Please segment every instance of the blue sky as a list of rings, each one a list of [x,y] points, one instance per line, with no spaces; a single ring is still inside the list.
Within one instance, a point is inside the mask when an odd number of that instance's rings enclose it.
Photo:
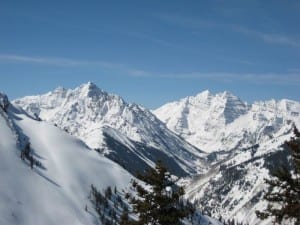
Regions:
[[[58,86],[72,88],[89,81],[96,83],[101,89],[121,95],[126,101],[138,103],[150,108],[155,108],[169,101],[175,100],[208,89],[215,93],[227,90],[247,101],[288,98],[299,101],[300,75],[300,2],[295,0],[283,1],[272,0],[268,1],[227,1],[223,0],[197,1],[148,1],[144,0],[134,1],[81,1],[77,0],[67,1],[38,1],[0,0],[0,90],[8,94],[11,99],[19,97],[47,92]]]

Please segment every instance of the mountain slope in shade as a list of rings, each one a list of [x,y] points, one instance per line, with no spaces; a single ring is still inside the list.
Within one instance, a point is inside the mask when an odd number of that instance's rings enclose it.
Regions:
[[[63,88],[59,88],[46,94],[38,96],[30,96],[15,100],[14,104],[20,106],[30,114],[52,123],[65,130],[84,141],[91,148],[98,149],[108,157],[123,165],[132,165],[130,158],[134,156],[142,170],[148,166],[153,166],[158,159],[162,158],[173,173],[180,176],[193,174],[206,168],[205,162],[202,158],[206,155],[199,150],[186,142],[181,138],[172,132],[148,110],[136,104],[128,104],[119,96],[107,93],[100,89],[94,84],[90,82],[72,90],[67,90]],[[133,172],[133,168],[128,169]]]
[[[11,105],[4,111],[1,106],[0,111],[0,204],[0,224],[20,224],[24,225],[41,224],[45,225],[68,224],[95,224],[96,214],[85,212],[85,204],[93,212],[88,199],[91,184],[95,185],[101,190],[109,185],[124,188],[132,178],[130,174],[115,163],[88,148],[83,142],[75,138],[55,127],[44,122],[39,122],[27,116],[25,112]],[[31,169],[29,161],[20,159],[21,150],[18,141],[28,141],[33,152],[33,156],[40,164]]]

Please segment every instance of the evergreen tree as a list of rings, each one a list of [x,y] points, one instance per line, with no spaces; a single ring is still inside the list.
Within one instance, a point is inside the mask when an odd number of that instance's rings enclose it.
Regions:
[[[120,225],[130,225],[129,217],[128,212],[128,210],[124,210],[120,218]]]
[[[289,150],[291,156],[293,169],[289,170],[285,167],[281,167],[273,174],[274,178],[272,179],[266,179],[266,182],[270,187],[264,197],[269,203],[267,208],[265,212],[256,211],[257,216],[262,219],[265,219],[269,217],[275,217],[274,222],[280,224],[284,220],[293,220],[295,225],[300,225],[300,134],[296,127],[294,127],[294,131],[295,137],[291,138],[292,139],[284,144]]]
[[[110,199],[112,195],[112,191],[111,186],[109,186],[105,189],[104,193],[106,198],[109,199]]]
[[[191,205],[184,204],[181,197],[183,196],[184,192],[183,188],[177,187],[171,179],[170,175],[167,170],[159,160],[156,165],[155,169],[151,169],[147,170],[145,174],[138,177],[147,184],[151,186],[151,188],[147,188],[140,184],[135,181],[132,182],[132,186],[136,191],[138,197],[134,197],[130,196],[130,201],[133,206],[133,211],[139,215],[139,219],[130,224],[143,225],[178,225],[182,224],[181,220],[189,215],[194,213],[194,209]]]

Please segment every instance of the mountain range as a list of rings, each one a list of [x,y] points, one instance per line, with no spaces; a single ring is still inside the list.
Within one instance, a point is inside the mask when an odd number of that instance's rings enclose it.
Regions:
[[[179,184],[185,185],[186,197],[195,203],[199,209],[215,218],[229,219],[234,218],[238,221],[251,224],[270,224],[270,220],[262,222],[257,219],[254,213],[256,209],[262,209],[267,205],[262,199],[263,191],[266,187],[263,180],[270,177],[270,170],[274,170],[277,163],[289,164],[288,153],[281,145],[292,136],[293,125],[300,127],[300,103],[292,100],[268,101],[259,101],[249,104],[228,92],[213,94],[207,91],[162,106],[152,111],[133,103],[128,103],[119,96],[105,92],[90,82],[73,89],[67,89],[60,87],[43,95],[29,96],[14,100],[10,103],[4,94],[0,94],[1,116],[1,133],[5,136],[1,142],[0,154],[8,154],[1,149],[10,149],[6,162],[20,164],[20,150],[30,143],[36,159],[42,167],[34,169],[34,173],[30,173],[28,166],[21,164],[12,171],[8,164],[3,163],[0,172],[18,178],[17,183],[8,177],[0,182],[6,185],[0,188],[8,192],[0,196],[2,200],[9,199],[9,208],[21,210],[12,214],[19,216],[19,213],[30,222],[33,218],[24,216],[18,201],[24,203],[26,192],[29,192],[30,185],[26,183],[28,175],[29,183],[37,181],[37,187],[46,192],[47,185],[37,179],[43,177],[53,186],[48,197],[55,199],[61,196],[62,200],[57,200],[61,205],[73,210],[70,215],[78,209],[78,200],[84,202],[84,194],[91,183],[97,183],[96,171],[102,171],[100,186],[115,185],[122,187],[134,176],[155,165],[156,160],[162,160],[171,172],[179,178]],[[2,221],[9,221],[13,224],[20,224],[21,219],[10,215]],[[82,221],[76,217],[74,224],[91,224],[84,215]],[[14,198],[24,184],[25,192]],[[32,209],[37,209],[37,202],[32,202]],[[54,191],[56,187],[60,190],[56,197]],[[79,198],[74,197],[78,187]],[[66,181],[62,180],[65,176],[69,177]],[[84,173],[91,174],[84,178]],[[10,186],[16,187],[8,191]],[[48,216],[43,214],[40,218]]]
[[[246,222],[250,224],[271,224],[270,220],[262,222],[255,217],[255,210],[262,210],[267,205],[262,199],[262,192],[268,188],[263,180],[270,177],[270,172],[282,165],[289,166],[288,151],[281,146],[293,135],[293,126],[300,127],[300,103],[286,99],[278,101],[273,100],[267,101],[257,101],[252,104],[248,104],[232,94],[228,92],[213,94],[208,91],[204,91],[195,96],[187,97],[177,101],[169,103],[152,112],[165,123],[167,127],[195,146],[209,153],[206,158],[211,167],[208,171],[194,178],[186,187],[187,197],[195,202],[199,208],[217,218],[236,218],[237,221]]]
[[[154,114],[167,125],[167,127],[195,146],[207,152],[216,152],[224,150],[227,151],[236,148],[248,147],[255,144],[266,141],[279,135],[275,134],[281,129],[288,126],[293,122],[299,124],[300,105],[298,101],[284,100],[277,101],[273,100],[267,101],[257,101],[252,104],[248,104],[232,94],[228,92],[219,93],[214,95],[208,91],[204,91],[195,96],[187,97],[175,102],[168,103],[153,111]]]
[[[60,87],[53,91],[40,96],[30,96],[13,101],[14,104],[20,106],[31,115],[53,124],[84,141],[89,147],[97,150],[118,163],[134,174],[143,171],[150,166],[153,167],[157,159],[161,159],[170,169],[172,173],[178,176],[186,176],[191,174],[195,174],[207,168],[206,162],[203,158],[205,154],[168,129],[165,124],[158,119],[148,110],[136,104],[130,104],[126,102],[119,96],[107,93],[99,88],[93,83],[89,82],[78,87],[72,90],[67,90]]]

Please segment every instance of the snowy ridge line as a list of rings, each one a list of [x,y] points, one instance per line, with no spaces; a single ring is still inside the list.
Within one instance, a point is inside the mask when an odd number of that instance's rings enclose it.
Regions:
[[[126,157],[128,163],[129,155],[133,156],[142,163],[152,167],[162,154],[170,162],[171,169],[178,167],[175,171],[176,175],[183,176],[196,173],[206,169],[205,158],[206,154],[187,142],[172,131],[167,128],[153,113],[143,107],[133,103],[127,103],[120,97],[116,95],[107,93],[99,88],[90,82],[73,89],[58,88],[43,95],[35,96],[30,96],[19,99],[13,101],[13,104],[21,107],[27,112],[57,126],[85,142],[91,149],[104,149],[103,153],[108,157],[113,154],[115,162],[122,162]],[[108,143],[103,132],[107,132],[116,141],[110,140],[114,143]],[[117,145],[122,145],[122,152],[118,149],[116,149]],[[116,158],[120,156],[123,158]]]
[[[6,111],[13,106],[8,102],[7,106],[5,112],[3,108],[4,107],[0,107],[0,113],[1,115],[5,120],[7,124],[7,125],[11,130],[14,134],[16,138],[16,145],[21,152],[27,144],[29,143],[29,139],[21,132],[19,128],[9,116]],[[8,101],[8,99],[6,100]]]
[[[245,145],[250,143],[254,144],[263,141],[270,135],[277,132],[284,126],[292,122],[296,124],[296,126],[300,126],[300,102],[283,99],[278,101],[273,100],[267,101],[257,101],[252,104],[248,104],[232,94],[227,92],[212,94],[208,91],[204,91],[195,96],[187,97],[174,102],[168,103],[155,110],[152,111],[158,118],[166,124],[168,128],[195,146],[207,152],[213,152],[234,149],[239,145]]]

